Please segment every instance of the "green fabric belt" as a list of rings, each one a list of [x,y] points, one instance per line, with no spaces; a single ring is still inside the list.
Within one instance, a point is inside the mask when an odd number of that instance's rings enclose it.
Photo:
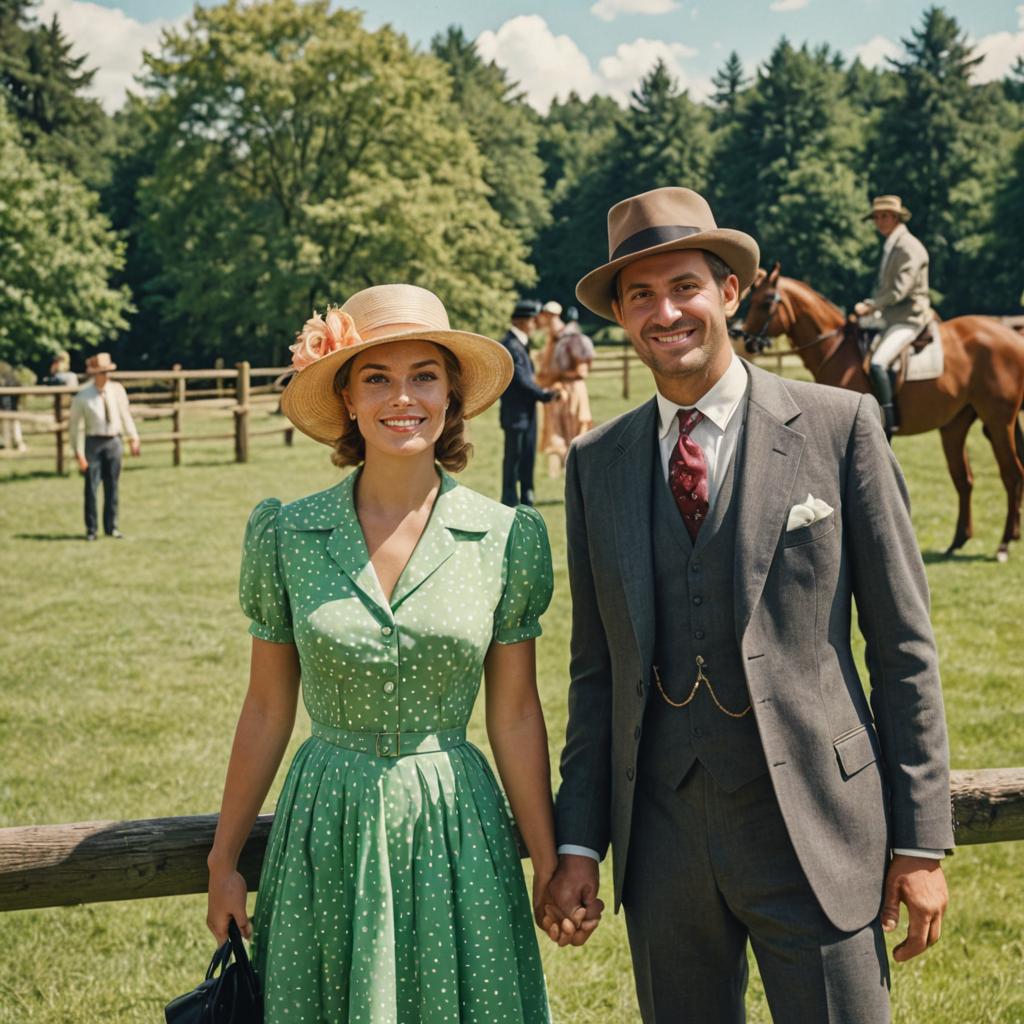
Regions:
[[[361,732],[345,730],[319,722],[312,721],[312,735],[331,744],[351,750],[381,757],[399,757],[414,754],[444,751],[466,742],[466,731],[464,727],[454,728],[432,732]]]

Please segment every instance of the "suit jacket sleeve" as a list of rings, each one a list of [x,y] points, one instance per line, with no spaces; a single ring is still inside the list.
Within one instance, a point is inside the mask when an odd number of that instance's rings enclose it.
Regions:
[[[529,363],[529,356],[525,351],[513,352],[514,373],[512,386],[520,389],[523,393],[537,401],[545,402],[551,399],[548,391],[537,384],[533,377],[532,367]]]
[[[612,678],[611,659],[599,609],[589,555],[589,541],[579,475],[578,450],[572,446],[567,459],[565,498],[568,566],[572,605],[570,677],[566,739],[560,766],[562,781],[556,801],[557,835],[558,845],[570,844],[589,848],[603,857],[610,842],[611,775]]]
[[[927,579],[909,514],[909,498],[904,479],[882,430],[876,402],[867,395],[859,403],[850,441],[844,523],[860,629],[866,641],[866,657],[871,689],[870,698],[883,757],[883,769],[890,791],[893,847],[944,849],[953,847],[949,789],[949,751],[935,643],[931,625]]]

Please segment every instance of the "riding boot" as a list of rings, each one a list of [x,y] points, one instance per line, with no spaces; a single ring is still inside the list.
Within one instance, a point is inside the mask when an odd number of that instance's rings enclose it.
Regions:
[[[893,401],[893,389],[889,371],[887,367],[870,364],[869,371],[869,379],[872,391],[880,406],[884,417],[883,423],[887,440],[891,441],[892,436],[896,429],[895,411]]]

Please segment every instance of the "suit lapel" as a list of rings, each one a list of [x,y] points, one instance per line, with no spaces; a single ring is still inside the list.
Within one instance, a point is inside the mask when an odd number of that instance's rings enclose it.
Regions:
[[[763,589],[765,580],[786,525],[793,489],[805,442],[804,436],[786,425],[799,416],[800,410],[782,383],[772,374],[752,366],[748,370],[751,380],[738,472],[734,480],[734,499],[737,503],[737,539],[734,586],[736,633],[738,640],[742,638]]]
[[[654,606],[653,557],[651,530],[651,506],[653,463],[652,449],[657,435],[657,400],[653,398],[627,418],[617,442],[616,451],[606,470],[606,480],[613,521],[620,574],[640,657],[645,670],[652,660],[654,641]]]

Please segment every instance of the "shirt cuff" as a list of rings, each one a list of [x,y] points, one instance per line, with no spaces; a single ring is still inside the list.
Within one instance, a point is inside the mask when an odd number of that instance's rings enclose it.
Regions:
[[[564,854],[589,857],[600,863],[601,859],[600,855],[592,849],[585,847],[569,844],[564,844],[557,847],[557,852],[560,856]]]
[[[930,849],[894,848],[892,853],[908,856],[939,860],[943,859],[946,854],[946,850]]]

